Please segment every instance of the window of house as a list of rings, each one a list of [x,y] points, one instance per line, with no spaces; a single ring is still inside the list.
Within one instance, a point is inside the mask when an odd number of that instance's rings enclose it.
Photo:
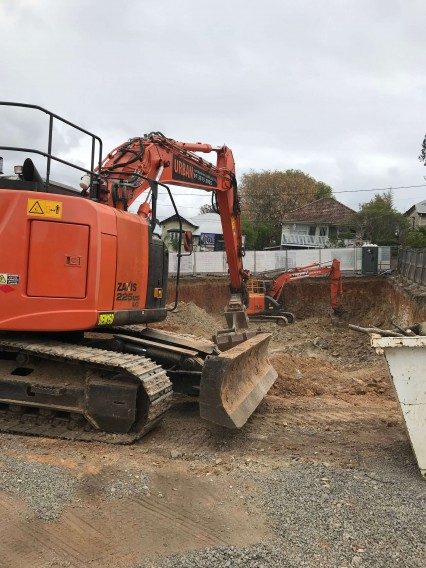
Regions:
[[[327,236],[328,230],[327,231],[327,226],[320,226],[319,231],[319,236],[323,236],[323,237]]]
[[[308,233],[308,227],[307,225],[299,224],[294,224],[292,227],[292,233],[302,235],[307,235]]]
[[[315,236],[316,234],[316,227],[315,225],[311,225],[310,227],[309,225],[309,233],[307,233],[311,236]]]
[[[177,242],[179,239],[179,231],[169,231],[170,240],[175,241]]]

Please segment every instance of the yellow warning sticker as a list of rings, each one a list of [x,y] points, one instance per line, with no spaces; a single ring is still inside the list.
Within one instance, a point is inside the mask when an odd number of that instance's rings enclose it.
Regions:
[[[61,219],[62,215],[63,203],[59,201],[55,201],[36,199],[29,198],[27,204],[27,214],[32,216],[36,216],[42,218],[52,218]]]
[[[7,284],[7,274],[0,274],[0,284]]]
[[[101,313],[99,314],[98,315],[98,325],[112,325],[114,321],[115,317],[115,313]]]

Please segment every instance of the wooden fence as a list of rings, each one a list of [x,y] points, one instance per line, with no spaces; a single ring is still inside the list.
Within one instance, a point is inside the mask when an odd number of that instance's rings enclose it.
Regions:
[[[414,282],[426,286],[426,249],[409,249],[405,248],[399,250],[398,257],[398,271],[401,275]]]

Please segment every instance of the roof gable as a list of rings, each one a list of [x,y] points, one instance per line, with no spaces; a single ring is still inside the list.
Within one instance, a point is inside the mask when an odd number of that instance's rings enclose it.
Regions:
[[[405,216],[410,214],[415,211],[419,214],[421,215],[426,214],[426,200],[424,200],[410,207],[404,214]]]
[[[356,212],[352,209],[333,198],[325,197],[314,201],[287,213],[282,220],[283,223],[292,222],[306,222],[332,224],[344,224],[350,222]]]
[[[176,221],[178,224],[178,216],[175,214],[171,216],[166,218],[159,222],[159,225],[163,226],[167,223],[169,222]],[[192,222],[192,221],[187,219],[182,216],[180,216],[181,221],[186,223],[187,224],[192,226],[192,227],[196,228],[199,227]]]

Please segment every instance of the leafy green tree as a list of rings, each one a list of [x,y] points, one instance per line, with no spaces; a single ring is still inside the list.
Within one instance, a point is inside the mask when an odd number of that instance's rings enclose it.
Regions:
[[[412,248],[426,248],[426,227],[421,227],[415,230],[410,230],[406,236],[405,245]]]
[[[408,228],[408,222],[406,218],[394,208],[392,192],[390,191],[383,194],[377,194],[368,202],[360,204],[360,210],[356,217],[356,223],[358,228],[358,232],[365,238],[378,245],[392,245],[399,244],[404,241]]]
[[[280,232],[281,221],[284,215],[290,211],[322,197],[332,197],[332,188],[323,182],[317,181],[311,176],[299,170],[274,171],[269,170],[253,171],[243,175],[239,184],[241,195],[242,210],[246,218],[253,223],[270,224],[276,231]]]
[[[266,247],[280,244],[281,235],[279,230],[270,223],[254,223],[242,215],[242,231],[245,238],[245,246],[246,250],[261,250]]]

